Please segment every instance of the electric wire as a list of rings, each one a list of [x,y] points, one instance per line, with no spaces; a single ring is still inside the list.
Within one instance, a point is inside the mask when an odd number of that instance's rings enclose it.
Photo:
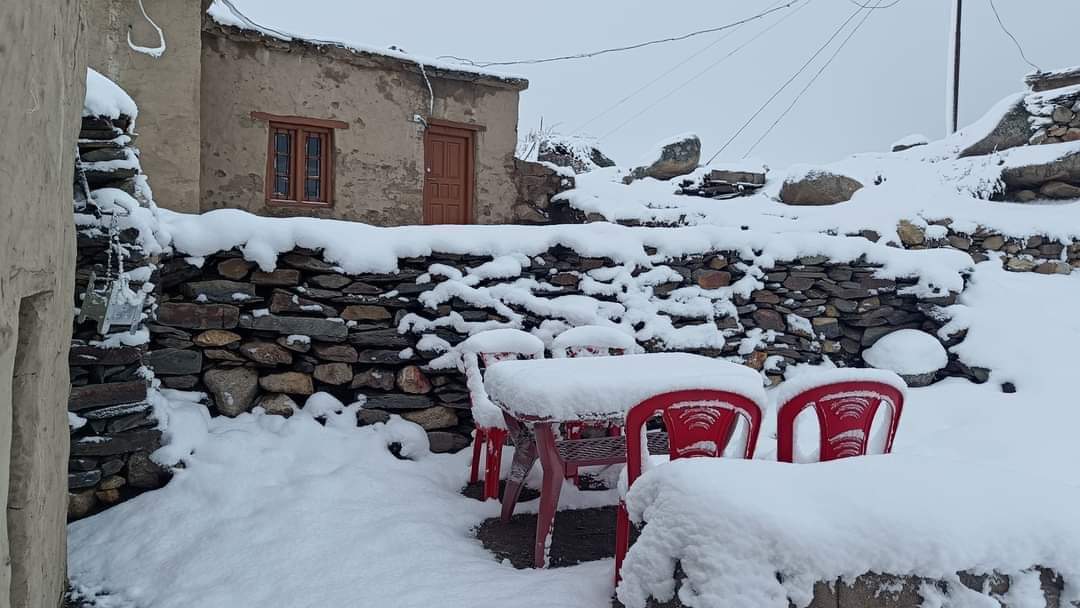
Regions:
[[[861,19],[842,41],[825,62],[797,94],[783,111],[753,143],[744,154],[742,158],[748,157],[753,151],[775,128],[788,114],[814,83],[836,58],[847,44],[872,14],[872,9],[863,14]],[[866,6],[866,9],[884,8],[877,6]],[[876,0],[877,5],[884,0]]]
[[[838,26],[824,43],[801,65],[799,69],[780,86],[726,141],[717,152],[710,157],[706,164],[713,162],[717,156],[725,151],[731,144],[789,85],[796,80],[833,41],[847,26],[850,22],[864,10],[861,6],[852,13]]]
[[[575,54],[535,59],[524,59],[505,61],[476,61],[466,58],[450,55],[443,55],[438,58],[452,59],[478,67],[485,67],[519,65],[531,65],[590,58],[602,55],[633,50],[655,45],[676,42],[699,36],[729,29],[763,18],[773,13],[790,7],[797,4],[799,0],[790,0],[785,4],[771,8],[749,17],[719,26],[694,31],[689,33],[671,37],[647,41],[619,47],[607,48]]]
[[[989,0],[989,4],[998,23],[1003,32],[1010,38],[1016,47],[1023,61],[1038,72],[1041,72],[1040,68],[1027,57],[1019,41],[1009,30],[1005,25],[995,5],[994,0]]]

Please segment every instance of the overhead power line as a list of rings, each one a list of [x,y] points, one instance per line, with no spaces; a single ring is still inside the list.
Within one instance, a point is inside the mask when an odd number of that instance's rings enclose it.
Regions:
[[[726,33],[704,47],[696,51],[660,73],[652,79],[588,119],[579,126],[571,131],[572,134],[578,134],[591,124],[636,96],[692,60],[728,38],[741,28],[737,27],[727,31]],[[783,0],[779,0],[768,8],[773,8]]]
[[[1005,25],[995,5],[994,0],[989,0],[990,6],[999,25],[1002,30],[1012,41],[1016,47],[1023,61],[1038,72],[1041,71],[1039,67],[1030,60],[1027,57],[1019,41],[1009,30]]]
[[[536,59],[524,59],[505,61],[476,61],[466,58],[449,55],[439,56],[440,59],[452,59],[470,64],[476,67],[484,67],[539,64],[555,62],[590,58],[606,54],[629,51],[655,45],[680,41],[699,36],[729,29],[760,19],[774,12],[789,8],[800,0],[791,0],[784,4],[771,8],[749,17],[723,25],[695,31],[689,33],[676,36],[642,42],[620,47],[607,48],[575,54]]]
[[[650,110],[660,104],[685,87],[699,81],[699,78],[719,65],[794,15],[800,10],[809,4],[812,0],[805,0],[793,11],[787,14],[761,31],[686,80],[670,90],[664,95],[634,114],[612,129],[602,135],[599,140],[605,139]]]
[[[897,4],[903,0],[894,0],[888,4],[884,5],[880,5],[880,1],[873,6],[866,4],[861,3],[856,0],[847,0],[851,3],[857,6],[868,9],[884,9],[889,8]]]
[[[873,11],[868,9],[863,15],[861,19],[841,42],[831,55],[793,99],[783,111],[755,141],[748,149],[742,158],[748,157],[753,151],[775,128],[781,122],[828,67],[867,20]],[[886,8],[878,5],[884,0],[876,0],[875,6],[865,6],[866,9]]]
[[[725,151],[731,144],[781,93],[809,67],[812,63],[833,41],[847,26],[851,21],[865,9],[860,6],[843,21],[820,47],[800,66],[798,70],[781,85],[726,141],[717,152],[710,157],[706,164],[713,162],[717,156]]]

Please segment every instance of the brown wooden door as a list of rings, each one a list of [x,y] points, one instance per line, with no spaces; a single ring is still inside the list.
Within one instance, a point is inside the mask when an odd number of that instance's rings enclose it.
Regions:
[[[474,135],[472,131],[431,124],[425,135],[425,176],[423,200],[423,223],[428,224],[471,224],[471,201],[473,193],[473,161]]]

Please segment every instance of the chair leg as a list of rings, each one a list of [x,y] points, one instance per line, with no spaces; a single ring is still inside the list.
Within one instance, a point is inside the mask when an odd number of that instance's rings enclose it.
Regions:
[[[620,501],[617,513],[616,530],[615,563],[615,585],[617,586],[621,578],[621,567],[628,549],[629,544],[630,526],[629,516],[624,503]]]
[[[476,426],[472,452],[471,469],[469,483],[476,483],[479,478],[479,470],[481,455],[486,443],[486,434],[484,429],[480,426]]]
[[[487,430],[486,455],[483,499],[499,499],[499,485],[501,469],[501,457],[507,434],[507,430],[492,428]]]
[[[565,476],[565,471],[556,451],[553,431],[550,425],[537,424],[535,428],[539,455],[543,468],[543,479],[534,546],[534,568],[544,568],[547,564],[547,555],[562,486]]]

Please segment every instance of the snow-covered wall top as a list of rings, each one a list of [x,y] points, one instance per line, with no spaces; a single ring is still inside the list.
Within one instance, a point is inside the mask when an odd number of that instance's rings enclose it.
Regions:
[[[84,102],[82,116],[97,116],[117,120],[123,115],[129,117],[133,120],[137,117],[138,109],[135,103],[129,95],[115,83],[92,68],[87,68],[86,96]]]
[[[426,69],[430,69],[468,74],[527,85],[527,80],[521,76],[489,70],[464,63],[413,55],[395,47],[387,48],[378,48],[356,42],[323,40],[311,35],[287,32],[279,28],[258,24],[238,12],[223,0],[213,0],[207,11],[207,15],[217,24],[253,32],[283,41],[301,41],[315,45],[340,47],[357,53],[387,57],[420,65]]]

